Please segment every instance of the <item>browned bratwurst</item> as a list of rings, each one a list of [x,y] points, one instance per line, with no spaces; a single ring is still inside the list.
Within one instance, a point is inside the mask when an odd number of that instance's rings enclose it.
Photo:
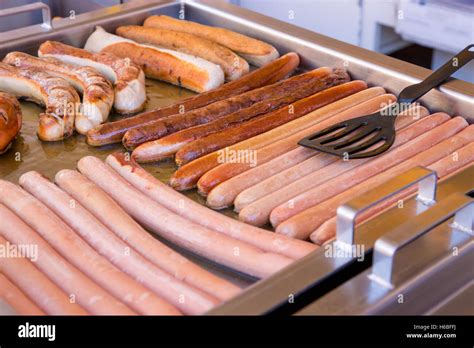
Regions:
[[[322,79],[332,72],[329,68],[319,68],[304,74],[298,75],[271,85],[264,86],[247,92],[240,95],[234,96],[214,103],[204,107],[158,120],[145,126],[134,129],[129,131],[124,135],[123,142],[126,148],[133,148],[146,142],[161,138],[166,135],[176,132],[183,129],[210,122],[243,108],[247,108],[253,104],[269,98],[285,95],[296,89],[301,88],[315,79]]]
[[[341,99],[323,107],[317,111],[304,116],[272,130],[251,138],[227,148],[232,151],[242,149],[255,149],[287,136],[305,127],[309,126],[314,122],[318,122],[335,114],[351,107],[358,103],[366,97],[364,93],[357,93],[367,88],[367,85],[361,81],[354,81],[320,92],[332,101]],[[219,165],[219,153],[216,151],[195,160],[178,169],[173,175],[170,180],[170,185],[178,190],[186,190],[195,187],[199,179],[207,172]],[[355,94],[355,95],[344,98],[344,96]]]
[[[202,58],[215,64],[220,66],[225,74],[226,80],[232,81],[237,79],[249,72],[249,66],[247,62],[229,49],[217,43],[193,34],[173,30],[149,27],[129,25],[116,28],[116,34],[140,43],[153,45],[174,50]]]
[[[113,122],[104,124],[97,127],[88,132],[87,141],[88,145],[97,146],[120,142],[125,132],[131,129],[145,125],[164,117],[198,108],[229,97],[269,84],[275,83],[289,74],[296,69],[300,61],[297,54],[291,52],[257,70],[256,70],[245,75],[239,79],[225,84],[213,90],[206,92],[187,98],[169,106],[149,111],[136,116]]]
[[[300,102],[311,99],[310,93],[303,99],[292,101],[290,105],[285,106],[244,123],[234,125],[227,129],[223,129],[220,131],[203,138],[197,140],[185,146],[177,152],[175,160],[178,165],[182,165],[211,152],[215,151],[262,133],[279,126],[292,120],[328,103],[329,102],[323,101],[319,104],[315,102],[306,108],[301,106]],[[348,75],[344,72],[337,72],[327,76],[320,81],[319,88],[312,90],[315,93],[330,87],[337,86],[349,80]]]
[[[240,109],[211,122],[181,130],[155,141],[140,146],[136,149],[136,153],[139,153],[139,148],[150,146],[154,151],[153,157],[155,161],[172,156],[187,144],[193,141],[224,130],[254,118],[262,116],[272,111],[315,93],[320,91],[325,82],[331,77],[326,76],[322,79],[315,77],[306,84],[290,92],[265,99],[246,108]]]

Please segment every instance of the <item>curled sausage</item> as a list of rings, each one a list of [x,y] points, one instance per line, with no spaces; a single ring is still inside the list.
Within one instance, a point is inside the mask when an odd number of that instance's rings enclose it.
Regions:
[[[40,68],[18,68],[4,63],[0,63],[0,89],[9,92],[18,97],[23,97],[42,105],[46,106],[45,112],[39,115],[39,122],[38,135],[41,140],[48,141],[55,141],[64,139],[72,135],[74,130],[74,121],[76,114],[77,107],[80,103],[80,98],[76,91],[69,84],[66,80],[51,75],[46,73]]]
[[[21,68],[38,68],[51,75],[65,79],[77,90],[82,93],[83,97],[81,112],[76,115],[75,122],[75,128],[79,133],[84,134],[92,128],[106,121],[114,101],[114,96],[113,87],[107,79],[97,71],[90,67],[80,67],[62,62],[59,60],[51,57],[47,58],[37,58],[21,52],[11,52],[4,58],[3,62]]]
[[[74,47],[61,43],[53,41],[47,41],[40,46],[38,52],[38,56],[43,57],[54,57],[66,63],[82,66],[84,67],[89,66],[97,70],[111,81],[114,85],[115,98],[114,99],[114,107],[116,112],[125,114],[134,113],[140,111],[144,108],[146,101],[145,76],[141,68],[128,59],[123,59],[108,53],[93,53],[86,50]]]

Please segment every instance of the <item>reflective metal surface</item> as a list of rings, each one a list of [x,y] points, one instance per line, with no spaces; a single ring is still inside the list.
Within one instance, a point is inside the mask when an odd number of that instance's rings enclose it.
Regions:
[[[17,312],[7,303],[0,299],[0,315],[17,315]]]
[[[396,258],[402,249],[424,234],[429,232],[435,227],[454,214],[455,214],[454,223],[450,226],[462,232],[472,233],[472,227],[474,220],[474,200],[466,195],[459,193],[454,193],[438,204],[417,216],[409,220],[397,228],[388,232],[376,241],[374,247],[372,272],[369,277],[373,281],[375,281],[389,288],[394,288],[397,284],[394,275],[398,271],[394,270]],[[405,261],[400,259],[400,263]]]
[[[433,309],[446,299],[450,299],[461,289],[467,286],[474,278],[474,242],[468,234],[451,228],[449,222],[441,225],[418,239],[401,251],[399,257],[405,261],[397,270],[394,276],[405,280],[394,288],[389,288],[369,277],[372,271],[368,269],[303,309],[296,315],[345,315],[390,314],[407,315],[432,313]],[[474,316],[474,305],[472,300],[465,302],[465,311]]]
[[[40,24],[44,29],[49,30],[52,28],[51,13],[49,6],[41,2],[33,3],[21,6],[3,9],[0,9],[0,17],[4,17],[4,22],[6,17],[22,13],[35,11],[40,9],[42,13],[42,24]]]
[[[398,193],[413,185],[418,184],[418,191],[417,200],[426,205],[432,205],[435,201],[437,181],[436,173],[421,167],[416,167],[402,175],[397,176],[380,187],[377,187],[363,195],[353,199],[341,206],[337,210],[337,234],[336,245],[345,248],[352,248],[354,240],[354,230],[356,217],[365,211],[384,200],[394,196]]]
[[[311,254],[276,274],[251,286],[247,291],[210,312],[216,315],[232,313],[237,314],[291,314],[301,310],[334,289],[355,277],[359,273],[366,272],[369,276],[374,242],[389,230],[397,227],[421,213],[426,207],[420,212],[420,203],[415,197],[404,200],[403,210],[396,206],[384,212],[375,218],[367,221],[357,227],[353,243],[358,247],[353,254],[347,253],[338,254],[335,241],[329,242]],[[399,260],[410,257],[411,262],[403,272],[410,272],[431,262],[437,257],[440,249],[444,253],[449,248],[473,239],[468,233],[452,230],[447,222],[441,227],[437,227],[430,233],[430,243],[415,243],[408,248],[401,251]],[[454,193],[468,193],[474,189],[474,164],[466,169],[448,178],[438,185],[437,194],[437,201],[441,202]],[[359,299],[354,297],[346,297],[344,302],[345,306],[339,302],[345,298],[342,296],[327,306],[324,314],[334,314],[341,313],[351,303],[357,305]],[[465,277],[471,276],[461,267],[457,273]],[[390,290],[379,285],[374,292],[381,291],[385,293]],[[315,314],[321,311],[309,310],[301,314]],[[360,293],[369,290],[367,285]],[[318,304],[325,305],[326,299]],[[445,233],[447,228],[451,233]],[[386,190],[391,191],[389,185]],[[398,189],[394,185],[393,190]]]

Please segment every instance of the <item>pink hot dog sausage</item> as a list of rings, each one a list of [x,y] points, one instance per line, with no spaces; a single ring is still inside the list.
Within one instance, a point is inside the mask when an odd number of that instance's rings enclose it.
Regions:
[[[466,127],[467,123],[463,118],[459,117],[448,121],[399,147],[394,149],[359,166],[319,185],[310,189],[305,192],[295,196],[290,200],[281,204],[272,211],[270,219],[273,225],[277,226],[282,222],[304,210],[321,202],[367,179],[372,176],[408,159],[449,137],[454,135]]]
[[[276,254],[263,252],[262,250],[192,222],[172,212],[137,190],[111,168],[95,157],[89,156],[81,159],[77,164],[80,171],[104,190],[126,210],[133,217],[146,227],[178,245],[216,262],[257,277],[265,277],[276,272],[291,263],[292,259]]]
[[[323,156],[322,154],[300,146],[281,155],[262,165],[260,171],[257,167],[243,173],[225,182],[214,189],[208,196],[208,202],[220,186],[229,185],[227,192],[242,191],[235,197],[234,204],[234,210],[240,212],[244,207],[261,198],[301,178],[306,175],[326,166],[338,160],[333,156]],[[407,117],[397,118],[396,125],[400,129],[428,115],[428,110],[423,107],[417,107],[413,111],[414,117]],[[262,180],[256,181],[253,186],[247,186],[247,183],[241,181],[248,180],[251,184],[255,181],[250,178],[262,176]],[[369,104],[384,96],[381,96],[372,99],[362,104]],[[233,181],[240,177],[243,179],[234,184]],[[309,129],[307,134],[302,134],[302,138],[310,134]],[[304,160],[297,160],[303,156]],[[346,111],[345,113],[357,107],[355,107]],[[284,167],[280,163],[285,163]],[[366,114],[373,112],[369,111]]]
[[[102,255],[125,273],[131,276],[121,282],[123,287],[128,283],[135,283],[132,278],[138,281],[159,296],[170,303],[161,300],[161,306],[156,314],[179,314],[175,307],[187,314],[200,314],[212,308],[218,301],[212,297],[188,286],[155,266],[117,237],[101,223],[78,202],[51,182],[36,172],[29,172],[20,177],[21,185],[43,202],[68,224],[87,242],[91,245]],[[141,296],[145,299],[151,296],[145,292]],[[75,207],[71,209],[71,201]]]
[[[0,204],[0,210],[2,226],[1,233],[4,238],[15,244],[22,244],[37,245],[38,251],[38,258],[35,263],[36,267],[64,291],[69,298],[75,302],[68,303],[69,306],[77,301],[78,304],[92,314],[109,315],[130,315],[135,313],[121,302],[112,296],[64,258],[54,249],[35,231],[4,205]],[[29,201],[35,198],[30,196],[25,199],[14,194],[22,189],[13,184],[5,181],[0,181],[0,197],[9,197],[19,205],[26,207]],[[38,214],[36,219],[49,228],[48,220],[43,217],[41,221]],[[81,314],[85,314],[81,308],[75,308]],[[23,211],[28,211],[28,208],[24,208]]]
[[[440,183],[451,175],[472,165],[474,161],[474,143],[471,143],[455,151],[457,160],[453,160],[453,156],[451,154],[428,166],[428,168],[436,171]],[[373,207],[361,214],[360,218],[355,222],[360,223],[370,219],[401,200],[405,199],[416,191],[416,186],[403,191],[398,195],[396,195]],[[324,243],[334,237],[336,233],[336,215],[321,225],[317,230],[312,233],[310,237],[313,242],[319,244]],[[363,183],[355,187],[361,191],[367,184]],[[377,182],[384,180],[388,177],[382,175],[381,173],[382,179],[378,178]]]
[[[339,160],[321,169],[311,172],[307,175],[295,181],[284,186],[280,189],[269,194],[259,199],[242,209],[239,215],[240,220],[253,225],[261,225],[268,222],[271,211],[276,207],[286,202],[297,195],[319,185],[323,184],[329,180],[344,173],[348,176],[350,171],[374,159],[370,158],[348,161]],[[399,132],[395,141],[392,147],[389,151],[393,151],[400,146],[421,135],[451,118],[448,114],[440,113],[431,116],[401,130],[396,127]],[[388,152],[382,155],[383,156],[388,155]],[[397,163],[393,159],[392,164]],[[326,155],[318,157],[328,157]]]
[[[153,237],[134,220],[106,193],[99,187],[83,175],[74,170],[62,170],[56,174],[55,181],[60,187],[74,198],[121,239],[158,267],[177,278],[222,300],[227,300],[239,293],[241,289],[227,281],[216,276],[200,267],[173,250]]]
[[[399,174],[417,165],[426,166],[452,153],[470,142],[474,141],[474,126],[469,126],[457,134],[434,145],[426,150],[395,166],[376,176],[374,176],[362,184],[355,186],[304,211],[283,222],[277,227],[276,232],[288,235],[293,235],[302,238],[306,238],[322,224],[336,214],[337,207],[353,197],[359,195],[364,192],[360,187],[365,187],[369,189],[379,185],[391,177]]]
[[[297,259],[302,257],[316,249],[308,243],[288,238],[282,238],[274,233],[247,225],[216,212],[214,212],[191,200],[162,183],[150,174],[131,159],[127,162],[124,154],[117,153],[108,156],[106,162],[123,177],[138,189],[148,196],[176,213],[204,226],[225,234],[242,241],[253,245],[268,252],[278,253],[288,257]]]
[[[5,302],[19,315],[45,315],[45,313],[31,300],[14,284],[6,277],[0,273],[0,300]],[[5,240],[0,237],[0,245]]]

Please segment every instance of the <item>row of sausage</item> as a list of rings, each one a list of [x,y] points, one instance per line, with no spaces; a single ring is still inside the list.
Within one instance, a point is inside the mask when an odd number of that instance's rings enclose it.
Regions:
[[[151,16],[145,21],[144,26],[127,26],[116,28],[117,35],[112,34],[99,27],[89,37],[83,49],[52,41],[45,42],[39,47],[38,58],[21,52],[10,52],[0,64],[0,89],[14,96],[28,99],[46,107],[45,113],[40,113],[38,135],[42,141],[56,141],[71,136],[75,130],[82,134],[107,121],[113,106],[117,113],[130,114],[143,110],[146,100],[145,76],[164,81],[198,92],[204,92],[221,86],[225,80],[235,80],[249,72],[248,61],[256,65],[262,65],[278,58],[278,52],[271,45],[228,30],[210,27],[187,21],[178,20],[165,16]],[[5,151],[20,129],[10,124],[3,125],[0,131],[5,138],[0,145],[0,151]],[[12,119],[15,115],[5,114]],[[237,54],[245,56],[246,60]]]
[[[148,230],[177,245],[212,261],[258,278],[269,276],[316,249],[313,244],[296,240],[245,224],[208,209],[188,199],[159,181],[122,153],[108,156],[105,163],[95,157],[85,157],[78,162],[78,170],[63,170],[58,172],[53,183],[37,172],[27,172],[20,177],[18,185],[4,180],[0,181],[0,246],[4,251],[11,247],[37,247],[37,255],[33,255],[3,254],[0,258],[0,282],[7,283],[0,293],[0,298],[22,314],[170,314],[201,314],[238,294],[242,289],[203,269],[151,236]]]

